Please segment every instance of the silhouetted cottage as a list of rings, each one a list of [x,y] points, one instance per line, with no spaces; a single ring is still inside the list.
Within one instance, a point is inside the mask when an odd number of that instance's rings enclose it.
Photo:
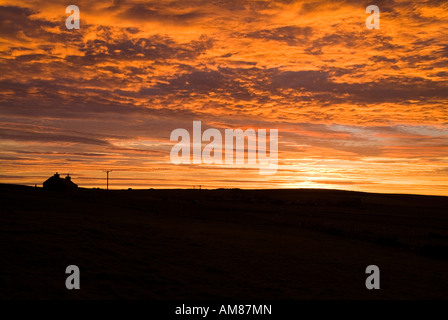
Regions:
[[[65,178],[61,178],[59,174],[57,172],[56,174],[48,179],[43,183],[43,187],[45,190],[56,191],[69,191],[76,190],[79,186],[71,181],[71,178],[68,174]]]

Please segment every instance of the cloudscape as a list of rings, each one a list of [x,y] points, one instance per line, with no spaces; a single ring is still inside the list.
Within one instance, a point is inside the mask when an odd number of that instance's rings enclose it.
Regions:
[[[0,88],[0,182],[37,185],[56,172],[70,173],[81,187],[105,187],[105,170],[113,170],[110,176],[110,188],[190,188],[200,185],[204,188],[330,188],[373,192],[448,195],[448,3],[444,1],[383,0],[374,3],[353,0],[339,1],[190,0],[148,1],[32,1],[1,1],[0,12]],[[173,164],[170,160],[170,151],[175,142],[169,140],[171,132],[179,127],[192,131],[193,121],[201,121],[203,129],[215,128],[223,132],[227,128],[278,129],[278,171],[272,175],[261,175],[256,167],[222,164]],[[66,29],[66,7],[71,4],[78,6],[80,11],[80,29]],[[380,10],[380,29],[366,28],[366,6],[376,4]]]

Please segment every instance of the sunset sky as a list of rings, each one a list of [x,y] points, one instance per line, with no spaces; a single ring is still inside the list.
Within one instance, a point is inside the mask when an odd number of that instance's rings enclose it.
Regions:
[[[0,182],[42,186],[43,181],[56,172],[72,174],[73,180],[82,187],[105,187],[105,169],[112,170],[110,188],[191,188],[200,184],[204,188],[330,188],[374,192],[448,195],[448,1],[443,1],[269,1],[227,0],[115,1],[2,1],[0,9]],[[278,129],[279,166],[276,175],[260,176],[259,169],[247,166],[192,164],[173,165],[170,161],[170,151],[175,142],[170,141],[170,132],[179,127],[192,132],[193,121],[201,121],[204,128]],[[66,7],[72,4],[79,6],[81,21],[79,30],[65,28]],[[380,29],[366,29],[366,6],[376,4],[380,10]]]

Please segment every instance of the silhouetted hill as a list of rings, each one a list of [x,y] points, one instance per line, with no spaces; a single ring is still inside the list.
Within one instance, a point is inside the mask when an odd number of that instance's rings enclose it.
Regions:
[[[71,194],[46,191],[40,188],[0,184],[1,215],[0,226],[4,244],[1,259],[2,271],[0,277],[1,299],[88,299],[111,298],[198,299],[230,298],[241,299],[411,299],[447,298],[448,286],[448,197],[381,194],[318,189],[256,190],[223,189],[215,190],[101,190],[80,188]],[[81,268],[81,290],[66,290],[65,285],[65,268],[73,263]],[[373,263],[381,269],[381,290],[365,289],[365,268]]]

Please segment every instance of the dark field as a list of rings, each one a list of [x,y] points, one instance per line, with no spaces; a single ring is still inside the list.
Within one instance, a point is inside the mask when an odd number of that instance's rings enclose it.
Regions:
[[[40,188],[8,185],[0,185],[1,217],[0,299],[274,299],[448,299],[448,197],[374,194],[328,190],[138,190],[109,191],[81,189],[71,194],[46,192]],[[367,290],[365,286],[365,268],[373,263],[381,269],[381,290]],[[72,264],[79,266],[81,273],[81,290],[65,289],[65,268]]]

